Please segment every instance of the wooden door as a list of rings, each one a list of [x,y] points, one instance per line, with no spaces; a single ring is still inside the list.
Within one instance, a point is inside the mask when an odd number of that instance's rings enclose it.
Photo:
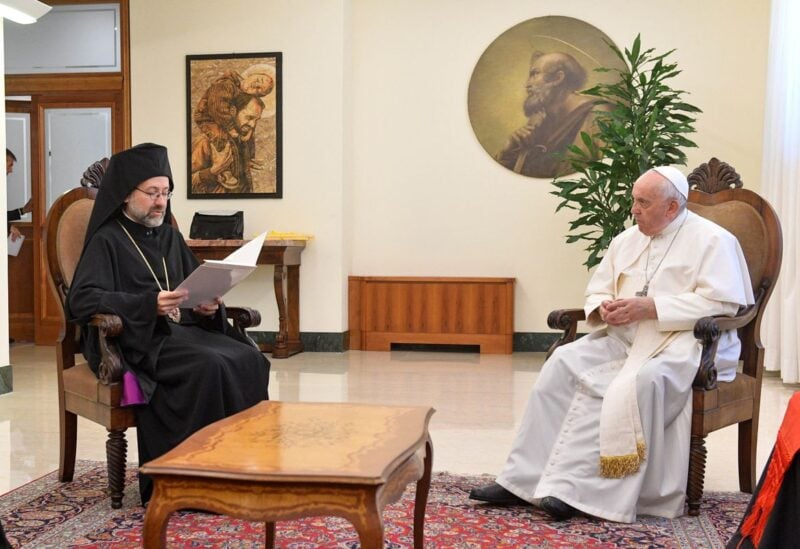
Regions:
[[[16,341],[32,341],[34,337],[34,279],[33,272],[34,258],[33,245],[34,241],[32,223],[28,221],[13,222],[25,238],[17,256],[8,255],[8,294],[9,336]],[[6,113],[18,115],[14,118],[17,139],[7,145],[18,158],[14,170],[16,182],[8,182],[8,195],[18,194],[14,199],[9,198],[7,205],[9,210],[22,206],[29,196],[28,191],[21,188],[13,188],[17,185],[24,186],[26,181],[32,192],[34,187],[30,183],[30,177],[24,177],[25,166],[22,165],[28,156],[32,131],[30,102],[25,101],[6,101]],[[9,124],[7,116],[6,125],[7,129]]]
[[[31,130],[31,180],[34,205],[30,230],[32,265],[32,276],[29,280],[33,291],[33,338],[36,344],[51,345],[55,343],[61,329],[61,313],[60,306],[50,287],[47,274],[43,243],[44,227],[47,212],[45,187],[48,152],[44,140],[44,115],[47,108],[67,108],[110,107],[111,114],[112,153],[131,147],[130,96],[129,14],[127,0],[120,0],[121,52],[121,72],[89,73],[5,75],[6,96],[30,96]],[[100,0],[51,0],[48,4],[100,3]],[[13,338],[15,318],[11,317],[11,332]]]
[[[38,152],[37,175],[36,179],[38,192],[35,196],[36,206],[34,210],[34,261],[33,278],[37,282],[38,291],[34,291],[34,341],[38,344],[51,344],[55,342],[61,328],[61,307],[49,284],[43,239],[45,222],[48,208],[55,198],[47,195],[53,191],[48,189],[48,160],[53,153],[46,137],[48,132],[45,127],[46,113],[53,110],[72,109],[82,110],[91,109],[109,109],[111,113],[111,152],[121,150],[126,137],[122,134],[117,112],[121,112],[121,94],[113,92],[96,92],[66,95],[55,97],[35,97],[34,106],[37,113],[37,141],[32,149]],[[80,175],[76,172],[71,176],[75,181],[69,185],[71,189],[80,185]],[[86,159],[84,168],[87,168],[94,162],[102,157]]]

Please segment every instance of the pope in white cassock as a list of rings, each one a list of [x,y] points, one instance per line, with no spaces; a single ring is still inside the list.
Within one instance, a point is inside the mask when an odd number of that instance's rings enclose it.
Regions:
[[[590,334],[556,350],[545,363],[529,399],[519,431],[504,468],[494,484],[472,489],[470,498],[497,504],[531,503],[540,507],[558,521],[582,514],[620,522],[633,522],[638,513],[672,518],[683,514],[689,454],[692,382],[698,369],[701,346],[692,334],[695,322],[704,315],[734,315],[740,307],[754,303],[746,262],[737,239],[725,229],[687,210],[688,184],[685,176],[673,167],[657,167],[643,174],[634,184],[632,213],[637,224],[615,237],[587,287],[585,311]],[[721,336],[716,359],[719,381],[734,378],[741,346],[734,330]]]

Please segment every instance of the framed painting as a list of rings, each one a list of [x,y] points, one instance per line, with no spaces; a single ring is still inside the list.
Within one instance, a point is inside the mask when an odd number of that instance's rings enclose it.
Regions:
[[[188,198],[282,198],[281,52],[261,53],[191,55],[186,56],[188,169]]]
[[[545,16],[527,20],[506,30],[488,46],[476,64],[469,84],[468,97],[468,111],[471,124],[479,143],[494,161],[512,172],[534,179],[551,179],[573,172],[565,154],[574,146],[587,152],[581,133],[593,134],[598,113],[610,107],[581,92],[600,83],[612,84],[618,80],[617,70],[626,70],[626,66],[611,50],[612,40],[599,29],[582,20],[561,16]]]

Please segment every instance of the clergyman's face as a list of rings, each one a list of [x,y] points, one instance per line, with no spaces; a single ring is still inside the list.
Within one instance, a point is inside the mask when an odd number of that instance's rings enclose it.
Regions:
[[[13,166],[15,162],[13,158],[7,155],[6,160],[6,171],[7,175],[11,174],[13,170]]]
[[[664,178],[657,172],[651,170],[642,175],[634,184],[632,192],[633,204],[631,211],[640,232],[647,236],[654,236],[660,233],[677,215],[678,205],[676,200],[665,197],[664,188]]]
[[[157,176],[141,182],[125,199],[124,210],[128,217],[140,224],[151,228],[158,227],[163,223],[168,201],[166,197],[169,192],[169,179],[165,176]],[[148,194],[158,193],[157,200],[152,200]]]

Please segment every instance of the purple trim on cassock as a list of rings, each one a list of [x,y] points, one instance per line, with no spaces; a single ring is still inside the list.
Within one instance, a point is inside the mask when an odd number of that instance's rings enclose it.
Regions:
[[[145,404],[146,400],[135,375],[129,371],[125,371],[123,374],[122,387],[121,406],[128,406]]]

